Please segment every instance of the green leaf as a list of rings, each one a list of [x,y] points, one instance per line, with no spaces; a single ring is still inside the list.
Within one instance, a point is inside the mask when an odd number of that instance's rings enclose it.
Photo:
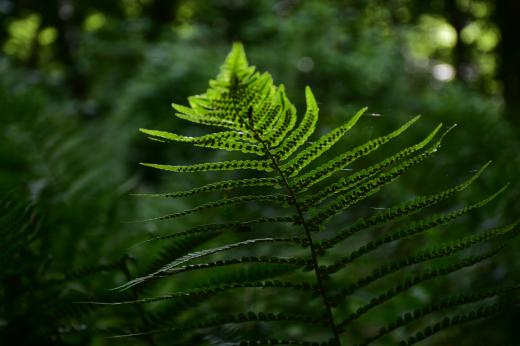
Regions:
[[[254,138],[244,132],[232,131],[225,131],[206,135],[198,137],[191,137],[175,134],[170,132],[144,129],[140,129],[140,131],[153,137],[154,138],[165,139],[171,141],[190,143],[194,144],[195,146],[233,151],[240,151],[244,153],[251,153],[263,156],[265,155],[263,148],[259,146]]]
[[[279,158],[280,162],[287,158],[302,145],[306,142],[312,133],[314,132],[318,117],[318,107],[313,94],[310,88],[306,86],[305,92],[306,96],[307,110],[297,128],[291,132],[287,138],[283,141],[281,145],[274,150],[274,156]]]
[[[310,224],[316,226],[321,224],[339,212],[378,192],[382,187],[392,182],[410,169],[435,153],[440,146],[442,138],[430,148],[421,154],[409,159],[386,172],[382,173],[373,179],[371,179],[357,186],[352,190],[342,196],[338,197],[318,212],[319,213],[307,222]]]
[[[344,135],[354,126],[367,109],[366,107],[359,111],[344,125],[340,126],[321,137],[310,146],[298,154],[293,160],[281,167],[284,172],[285,173],[290,176],[296,175],[302,169],[329,149]]]
[[[412,215],[427,207],[432,206],[450,197],[456,193],[462,191],[472,184],[483,172],[489,165],[491,160],[475,173],[471,178],[456,186],[438,193],[426,196],[422,196],[404,204],[392,207],[367,218],[362,218],[358,220],[350,227],[345,230],[338,233],[335,237],[324,240],[316,244],[316,248],[327,249],[357,233],[362,230],[378,225],[384,224],[392,221],[401,219],[406,216]],[[508,186],[507,184],[504,188]]]
[[[399,135],[411,126],[420,117],[417,116],[396,130],[385,136],[377,138],[344,153],[296,179],[290,186],[300,192],[304,191],[308,188],[329,177],[334,173],[342,169],[358,159],[369,154]],[[367,169],[357,173],[353,176],[348,178],[348,182],[357,182],[369,177],[414,152],[421,149],[431,141],[442,126],[441,124],[428,136],[424,140],[417,144],[401,151],[397,154]],[[346,184],[345,178],[339,181],[339,184]],[[332,191],[328,188],[326,195]],[[321,193],[318,199],[324,198]],[[309,202],[304,203],[309,205]]]
[[[195,164],[193,165],[182,165],[178,166],[146,163],[141,163],[141,165],[168,171],[177,172],[194,172],[217,171],[229,170],[248,169],[269,172],[273,171],[272,164],[269,160],[234,160],[232,161],[216,162]]]
[[[307,324],[314,325],[324,325],[328,322],[322,317],[292,314],[264,312],[247,312],[231,315],[220,315],[217,317],[201,320],[193,324],[187,325],[180,325],[173,327],[157,329],[146,331],[132,333],[123,335],[112,336],[109,338],[117,338],[141,336],[169,332],[179,332],[183,331],[213,327],[231,323],[235,324],[251,322],[269,322],[292,321],[296,321]]]
[[[214,191],[227,191],[239,188],[265,186],[279,187],[280,179],[278,178],[250,178],[246,179],[227,180],[208,184],[185,191],[157,194],[134,194],[134,196],[151,197],[161,197],[165,198],[174,197],[187,197],[202,193]]]
[[[426,327],[423,330],[416,333],[415,337],[410,337],[406,340],[401,341],[398,345],[406,345],[406,346],[415,344],[440,332],[448,328],[471,322],[473,321],[490,317],[499,313],[507,307],[507,304],[499,303],[480,307],[465,314],[458,314],[451,318],[446,317],[441,321]]]
[[[222,207],[234,205],[252,201],[259,202],[269,202],[273,203],[282,202],[286,202],[290,200],[289,196],[280,194],[274,195],[251,195],[239,196],[206,203],[197,207],[179,212],[166,215],[154,218],[143,220],[143,222],[148,221],[157,221],[177,218],[179,217],[197,213],[204,210]]]
[[[392,233],[392,234],[381,237],[366,244],[360,247],[347,256],[342,257],[341,259],[333,264],[326,267],[326,272],[330,274],[335,272],[347,265],[347,264],[360,257],[376,250],[383,245],[424,232],[433,228],[447,223],[465,214],[490,202],[506,189],[503,188],[484,200],[464,208],[459,209],[449,213],[434,215],[421,220],[412,222],[401,229]],[[502,231],[507,232],[517,224],[512,224]]]
[[[449,265],[440,267],[409,278],[400,285],[394,287],[381,294],[360,308],[355,312],[338,324],[338,328],[343,331],[345,327],[365,314],[369,311],[381,305],[385,302],[404,292],[410,288],[419,284],[450,273],[475,265],[492,257],[502,250],[505,246],[503,245],[493,250],[480,255],[468,257]],[[334,305],[338,304],[346,295],[343,292],[332,298],[331,300]]]
[[[217,247],[189,253],[169,263],[158,270],[147,275],[139,277],[115,288],[117,290],[125,290],[149,280],[153,279],[162,274],[167,273],[173,270],[177,267],[189,261],[214,254],[220,252],[260,243],[272,243],[277,241],[273,238],[259,238],[255,239],[251,239],[235,243],[228,244]]]
[[[495,296],[499,296],[511,293],[520,289],[520,286],[514,286],[512,287],[502,287],[474,293],[472,292],[448,297],[440,302],[427,305],[402,315],[390,323],[380,328],[379,333],[369,338],[356,346],[366,346],[397,329],[417,321],[427,315],[443,310],[467,304],[470,304],[488,299]]]

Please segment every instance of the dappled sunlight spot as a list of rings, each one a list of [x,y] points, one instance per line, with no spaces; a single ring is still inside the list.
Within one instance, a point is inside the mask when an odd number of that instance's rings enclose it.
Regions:
[[[498,29],[493,25],[491,25],[482,21],[475,21],[465,26],[461,32],[461,39],[464,43],[469,44],[475,44],[480,51],[487,52],[492,51],[498,44],[500,40],[500,33]]]
[[[96,31],[103,27],[106,23],[106,16],[101,13],[93,13],[86,18],[84,24],[84,29],[87,31],[91,32]]]
[[[450,48],[455,46],[457,41],[457,34],[454,28],[450,24],[446,23],[439,23],[439,26],[435,29],[435,34],[436,43],[440,46]]]
[[[38,42],[43,46],[45,46],[50,45],[54,43],[58,35],[58,34],[57,30],[53,27],[49,27],[44,29],[38,34]]]
[[[417,30],[407,33],[407,42],[410,48],[410,52],[417,60],[428,60],[436,52],[450,49],[456,46],[457,42],[457,32],[453,26],[443,18],[429,15],[421,15],[418,21]]]
[[[28,59],[31,53],[31,44],[37,32],[41,22],[40,16],[36,14],[31,14],[24,18],[12,21],[9,25],[8,30],[10,36],[3,48],[3,51],[8,55],[15,56],[18,58],[23,60]]]
[[[445,82],[453,80],[455,76],[455,70],[452,65],[444,63],[440,63],[442,64],[437,64],[432,67],[432,74],[435,79]]]

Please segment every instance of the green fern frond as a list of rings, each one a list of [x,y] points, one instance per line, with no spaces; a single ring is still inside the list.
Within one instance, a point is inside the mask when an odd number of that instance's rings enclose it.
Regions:
[[[163,220],[172,219],[196,213],[204,210],[234,205],[252,201],[258,202],[262,202],[281,203],[290,201],[290,196],[279,194],[274,195],[252,195],[240,196],[224,199],[218,201],[206,203],[195,208],[190,209],[179,212],[145,220],[142,221],[156,221]]]
[[[215,133],[198,137],[191,137],[179,135],[170,132],[142,129],[140,131],[151,136],[154,139],[191,143],[196,146],[210,148],[227,150],[232,151],[240,151],[243,153],[250,153],[262,156],[264,155],[262,148],[257,145],[255,139],[246,134],[234,131],[227,131]]]
[[[272,280],[266,280],[268,281],[254,282],[244,282],[209,286],[201,288],[192,289],[167,295],[149,298],[145,298],[134,300],[110,302],[79,302],[81,303],[99,305],[122,305],[143,304],[180,299],[191,297],[200,298],[218,294],[225,291],[237,289],[251,288],[272,289],[283,289],[298,290],[315,294],[316,290],[316,287],[308,283],[297,283],[288,281]]]
[[[374,298],[367,304],[361,307],[355,312],[338,324],[338,329],[343,330],[348,325],[371,310],[379,306],[393,298],[403,293],[407,290],[419,284],[432,279],[452,273],[467,267],[470,267],[481,262],[489,259],[497,254],[504,249],[507,245],[500,245],[499,247],[480,255],[468,257],[462,260],[446,266],[435,268],[418,275],[408,278],[400,285],[394,287]],[[343,291],[332,298],[333,304],[337,305],[352,292]]]
[[[383,245],[427,231],[436,227],[447,223],[465,214],[490,202],[505,190],[506,186],[491,196],[482,201],[461,209],[449,213],[436,215],[417,221],[409,223],[409,225],[400,230],[396,231],[391,234],[372,241],[360,247],[349,255],[342,258],[334,264],[326,267],[325,271],[330,274],[334,273],[342,268],[354,260],[362,256],[374,251]],[[518,224],[514,223],[502,229],[498,232],[507,232],[513,228]]]
[[[183,231],[165,235],[158,236],[144,241],[134,246],[137,246],[147,242],[164,240],[188,236],[203,233],[214,233],[219,231],[232,230],[239,232],[247,232],[251,230],[251,226],[259,224],[282,223],[291,223],[295,222],[297,218],[295,215],[291,217],[260,218],[252,220],[248,220],[237,222],[217,224],[210,224],[199,226]]]
[[[347,123],[331,131],[317,140],[312,145],[301,152],[287,164],[282,166],[281,169],[290,176],[294,176],[298,173],[315,159],[319,157],[330,148],[357,123],[359,119],[365,112],[368,108],[363,108],[355,114]]]
[[[255,239],[250,239],[243,241],[213,248],[206,249],[199,251],[189,253],[169,263],[158,270],[145,276],[134,279],[125,284],[115,288],[115,289],[124,290],[151,279],[153,279],[163,274],[173,271],[182,264],[192,260],[211,255],[216,253],[251,245],[261,243],[273,243],[277,242],[275,238],[259,238]]]
[[[378,192],[382,187],[392,182],[413,167],[432,155],[437,151],[441,144],[442,136],[433,146],[421,154],[409,159],[386,172],[380,174],[375,178],[367,181],[357,186],[348,193],[343,196],[338,197],[326,206],[307,222],[311,225],[320,225],[339,212]]]
[[[351,175],[347,177],[341,178],[338,182],[330,184],[320,191],[306,198],[301,202],[304,209],[306,210],[318,203],[343,191],[347,191],[353,187],[372,178],[400,160],[414,152],[421,149],[431,141],[443,125],[439,125],[430,135],[421,142],[411,147],[407,148],[392,156],[378,163]],[[350,155],[354,158],[358,158],[356,153],[367,153],[366,148],[378,149],[379,145],[374,145],[370,142],[384,144],[382,139],[376,139],[353,150],[352,154],[348,154],[347,157]],[[305,186],[308,187],[329,175],[323,176],[322,171],[318,171],[318,175],[311,174],[308,178],[303,181]],[[335,170],[340,169],[346,165],[339,165]],[[323,168],[327,169],[328,165]],[[331,170],[330,174],[334,173]]]
[[[493,238],[504,234],[512,230],[518,224],[513,224],[505,227],[494,229],[494,230],[463,239],[457,242],[434,249],[424,250],[420,253],[403,259],[399,261],[384,265],[374,270],[371,275],[365,277],[360,279],[354,284],[346,288],[343,292],[349,292],[350,295],[357,290],[379,279],[383,278],[408,266],[430,261],[434,259],[451,256],[458,252],[477,245],[481,242],[489,240]],[[335,271],[328,268],[327,274],[333,274]],[[363,251],[364,250],[358,250],[356,254]]]
[[[309,187],[323,180],[357,160],[357,159],[367,155],[376,150],[403,132],[419,119],[419,115],[395,131],[389,134],[370,141],[342,154],[335,158],[296,179],[290,186],[299,192],[304,191]],[[408,148],[392,159],[384,161],[385,166],[378,166],[378,169],[381,169],[416,150],[423,148],[435,135],[442,125],[439,125],[426,139],[414,147]]]
[[[461,184],[454,187],[432,195],[419,197],[411,201],[385,210],[377,213],[367,218],[362,218],[357,221],[350,227],[343,231],[339,232],[335,237],[318,242],[316,246],[322,249],[329,248],[364,229],[404,218],[420,211],[425,208],[432,206],[450,197],[456,193],[464,190],[476,180],[489,165],[489,161],[469,179]],[[483,206],[488,202],[492,200],[485,199],[479,206]]]
[[[264,322],[282,322],[295,321],[310,325],[324,326],[327,322],[326,318],[312,316],[291,314],[287,314],[280,312],[276,313],[270,312],[247,312],[233,315],[223,315],[213,318],[208,319],[189,325],[180,325],[175,327],[158,329],[132,333],[132,334],[113,336],[111,338],[148,335],[169,332],[182,332],[195,329],[209,328],[231,323]]]
[[[462,324],[485,318],[498,314],[500,311],[505,309],[508,305],[501,303],[480,307],[465,314],[459,314],[452,317],[446,317],[441,321],[426,327],[421,331],[417,332],[415,336],[411,336],[405,341],[398,342],[400,346],[407,346],[415,344],[440,332],[445,329]]]
[[[192,172],[215,171],[221,171],[243,169],[248,169],[269,172],[274,171],[269,160],[234,160],[233,161],[204,163],[189,165],[181,165],[177,166],[173,165],[168,165],[145,163],[141,163],[141,165],[167,171],[178,172]]]
[[[247,179],[227,180],[219,182],[207,184],[203,186],[191,189],[191,190],[168,193],[156,194],[135,194],[135,196],[152,197],[174,198],[175,197],[187,197],[202,193],[214,191],[227,191],[238,188],[265,186],[280,187],[280,180],[276,178],[249,178]]]
[[[476,303],[488,299],[492,297],[504,295],[519,290],[520,286],[496,288],[480,292],[463,294],[449,297],[438,303],[431,304],[426,306],[404,314],[385,326],[380,328],[379,333],[357,345],[358,346],[365,346],[401,327],[416,321],[428,315],[439,311],[456,307],[462,305]]]
[[[235,43],[218,74],[203,94],[188,98],[189,107],[173,103],[178,118],[210,127],[206,134],[196,137],[159,130],[140,129],[152,139],[167,142],[177,142],[226,151],[221,161],[174,165],[150,163],[142,164],[157,169],[181,173],[230,171],[233,176],[183,191],[158,194],[140,194],[151,197],[189,197],[212,191],[218,195],[213,200],[150,220],[176,219],[191,214],[207,223],[144,241],[166,241],[165,249],[142,274],[116,288],[124,290],[146,283],[154,286],[159,294],[135,297],[118,302],[106,302],[111,305],[126,305],[158,302],[168,317],[168,306],[176,312],[172,322],[163,328],[137,328],[138,332],[119,335],[128,337],[170,332],[182,335],[193,330],[231,324],[277,322],[304,327],[310,336],[325,336],[322,345],[340,345],[351,323],[409,289],[425,282],[483,262],[514,243],[517,223],[465,237],[446,245],[417,250],[401,259],[392,260],[350,285],[345,285],[336,273],[358,258],[379,249],[384,245],[419,234],[448,223],[495,200],[508,186],[473,204],[413,220],[407,218],[441,202],[468,188],[489,166],[489,162],[464,182],[440,192],[420,197],[358,219],[341,230],[332,230],[328,223],[336,214],[357,206],[437,152],[443,139],[453,126],[440,135],[441,123],[420,141],[405,147],[349,175],[335,179],[335,174],[403,135],[420,117],[414,117],[393,131],[338,154],[326,161],[319,160],[364,118],[365,107],[340,125],[306,146],[318,124],[318,104],[310,87],[305,88],[306,109],[301,116],[287,96],[284,85],[275,85],[269,73],[260,73],[249,64],[241,44]],[[218,298],[225,294],[232,296],[257,290],[274,291],[272,302],[263,301],[261,305],[278,313],[262,313],[224,314],[210,320],[197,314],[223,310]],[[339,320],[343,302],[356,291],[376,281],[415,265],[432,268],[412,274],[399,285],[383,287],[370,302]],[[379,333],[360,342],[365,345],[410,322],[442,309],[483,300],[509,291],[498,288],[479,294],[469,294],[417,310],[383,327]],[[279,344],[312,345],[316,343],[285,336],[273,339],[268,335],[251,336],[246,334],[236,343],[242,345]],[[383,236],[375,236],[346,255],[341,243],[356,233],[376,227],[389,230]],[[211,223],[209,210],[225,207],[229,218],[226,223]],[[289,305],[282,297],[311,293],[305,306]],[[413,335],[408,343],[414,343],[435,332],[437,326]],[[251,219],[240,221],[239,217],[247,206],[247,213],[257,213]],[[264,212],[263,203],[251,208],[248,202],[264,202],[271,204]],[[272,323],[272,334],[287,331]],[[490,308],[478,316],[487,316],[499,310]],[[304,315],[294,314],[298,307],[306,309]],[[446,326],[457,325],[455,318],[447,321]],[[442,265],[432,265],[436,260],[450,262]],[[258,155],[257,159],[249,159],[248,154]],[[252,192],[240,192],[246,188],[254,188]],[[470,249],[478,253],[470,256]]]

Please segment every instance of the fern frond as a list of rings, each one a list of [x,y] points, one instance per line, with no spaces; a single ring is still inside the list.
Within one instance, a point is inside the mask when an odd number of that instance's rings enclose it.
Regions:
[[[474,265],[484,261],[494,256],[506,247],[506,245],[501,245],[493,250],[480,255],[468,257],[455,263],[430,270],[421,274],[416,275],[407,279],[401,285],[395,286],[392,288],[374,298],[367,304],[361,307],[355,312],[338,324],[338,327],[342,330],[352,322],[368,312],[395,297],[403,293],[407,290],[419,284],[451,273]],[[349,294],[345,291],[338,294],[331,299],[333,305],[337,305]]]
[[[240,151],[244,153],[252,153],[263,157],[265,154],[262,147],[258,146],[255,139],[246,133],[237,131],[227,131],[210,134],[198,137],[191,137],[175,134],[170,132],[144,129],[140,129],[141,132],[151,136],[151,138],[172,141],[190,143],[194,144],[195,146],[218,149],[233,151]]]
[[[409,159],[386,172],[379,175],[375,178],[367,181],[359,186],[349,193],[343,196],[338,197],[322,209],[318,214],[308,221],[308,224],[318,226],[339,212],[376,193],[384,186],[392,182],[410,169],[435,153],[441,145],[442,137],[433,146],[421,154]]]
[[[134,194],[134,196],[153,197],[173,198],[176,197],[187,197],[202,193],[217,191],[227,191],[238,188],[265,186],[271,186],[279,189],[280,180],[277,178],[246,178],[248,179],[227,180],[219,182],[207,184],[190,190],[158,194]]]
[[[235,344],[237,346],[243,346],[278,345],[287,345],[308,346],[330,346],[334,345],[335,340],[318,342],[319,341],[307,341],[292,339],[282,339],[273,338],[269,339],[249,340],[240,341],[242,342]]]
[[[165,328],[133,333],[124,335],[111,336],[110,338],[116,338],[140,336],[169,332],[181,332],[189,330],[206,328],[219,326],[231,323],[235,324],[251,322],[274,322],[295,321],[310,325],[324,326],[327,322],[326,318],[321,317],[293,314],[287,314],[280,312],[276,313],[270,312],[247,312],[230,315],[220,315],[220,316],[200,321],[196,323],[188,325],[180,325],[175,327]]]
[[[77,302],[82,304],[105,305],[121,305],[144,304],[152,303],[169,300],[183,299],[187,297],[191,297],[200,298],[218,294],[225,291],[237,289],[250,288],[273,289],[287,289],[315,293],[317,288],[311,284],[307,283],[298,283],[289,281],[271,280],[265,280],[267,281],[253,282],[245,282],[224,284],[209,286],[201,288],[191,289],[185,291],[177,292],[167,295],[123,301],[109,302],[99,301],[101,302]]]
[[[269,172],[273,171],[271,162],[267,160],[232,160],[234,161],[216,162],[202,163],[190,165],[168,165],[145,163],[141,163],[141,165],[163,170],[177,172],[192,172],[215,171],[219,171],[243,169],[248,169]]]
[[[504,187],[486,199],[464,208],[459,209],[449,213],[439,214],[417,221],[411,223],[400,230],[396,231],[391,234],[372,241],[360,247],[349,255],[343,257],[335,263],[326,267],[325,271],[330,274],[334,273],[347,265],[347,264],[360,257],[374,251],[383,245],[424,232],[433,228],[447,223],[475,209],[483,206],[491,201],[504,191],[506,187]],[[518,223],[514,223],[499,230],[499,232],[506,232],[515,227]]]
[[[409,202],[396,206],[392,207],[367,218],[362,218],[357,221],[350,227],[343,231],[339,232],[335,237],[324,240],[316,244],[317,248],[323,249],[327,249],[357,233],[362,230],[381,224],[400,219],[418,212],[427,207],[432,206],[450,197],[456,193],[462,191],[472,184],[482,173],[489,165],[491,160],[481,168],[468,180],[454,187],[435,194],[419,197]]]
[[[371,275],[359,279],[356,283],[349,286],[343,291],[351,293],[361,288],[366,286],[375,281],[385,277],[406,267],[444,257],[452,256],[456,253],[477,245],[481,242],[486,241],[511,231],[518,223],[499,228],[470,237],[465,238],[454,243],[434,249],[425,250],[418,254],[411,256],[399,261],[384,265],[374,270]],[[327,274],[331,274],[330,270]]]
[[[318,117],[318,105],[310,88],[306,86],[305,93],[306,97],[307,109],[298,127],[291,132],[288,136],[281,144],[281,145],[274,150],[274,156],[278,158],[281,162],[287,158],[302,145],[306,142],[313,132],[314,132]]]
[[[166,215],[154,218],[143,220],[144,221],[157,221],[177,218],[179,217],[197,213],[204,210],[228,206],[254,201],[257,202],[262,202],[281,203],[290,201],[290,197],[286,195],[278,194],[273,195],[251,195],[239,196],[220,200],[212,202],[206,203],[197,207],[179,212]]]
[[[353,174],[347,177],[343,177],[336,182],[327,186],[320,191],[312,195],[307,197],[301,202],[304,210],[307,210],[311,207],[331,197],[344,191],[348,191],[354,187],[363,183],[376,176],[392,165],[400,161],[400,160],[416,151],[421,149],[432,140],[442,125],[439,125],[425,140],[413,146],[409,147],[386,159],[380,162]],[[314,185],[317,181],[322,180],[322,175],[319,177],[315,176],[316,180],[309,179],[305,184],[308,187]],[[370,142],[358,148],[366,147],[371,147]],[[364,153],[364,148],[358,152]],[[377,146],[372,148],[376,150]],[[341,166],[336,168],[338,169],[344,166]],[[329,175],[323,176],[323,177],[324,178]],[[379,141],[377,139],[373,141]]]
[[[415,336],[408,337],[407,341],[403,340],[398,344],[401,346],[407,346],[415,344],[440,332],[448,328],[462,324],[468,323],[473,321],[490,317],[499,313],[507,307],[508,304],[500,303],[480,307],[465,314],[458,314],[451,318],[446,317],[441,321],[426,327],[421,331],[417,332]]]
[[[494,200],[506,187],[486,198],[470,205],[405,223],[390,232],[358,246],[353,252],[328,258],[326,251],[358,232],[377,226],[389,226],[449,198],[470,186],[482,173],[489,162],[463,183],[434,194],[426,195],[359,219],[346,227],[325,238],[314,233],[325,229],[326,223],[337,214],[376,194],[383,188],[434,154],[440,147],[444,137],[454,126],[438,136],[442,123],[420,141],[407,146],[352,174],[333,181],[332,176],[358,160],[372,153],[403,134],[420,118],[415,117],[391,132],[357,146],[319,164],[320,158],[352,129],[367,109],[362,109],[346,122],[323,135],[309,145],[305,144],[315,131],[318,119],[318,104],[310,88],[305,89],[306,109],[301,118],[287,96],[283,85],[275,85],[270,74],[257,72],[254,66],[249,66],[242,44],[235,44],[215,79],[211,80],[205,93],[187,98],[189,106],[173,105],[179,118],[220,128],[195,137],[155,130],[140,129],[153,140],[189,143],[195,146],[239,152],[229,161],[174,165],[145,163],[149,167],[176,172],[235,171],[237,179],[218,181],[184,191],[159,194],[143,194],[152,197],[188,197],[211,191],[220,192],[256,187],[253,192],[221,196],[194,207],[150,220],[171,219],[192,214],[201,215],[205,210],[251,202],[267,202],[293,208],[294,215],[275,217],[280,211],[266,210],[266,217],[238,222],[231,213],[227,223],[208,224],[155,237],[144,242],[172,240],[162,253],[143,274],[117,288],[122,290],[183,273],[174,278],[182,281],[176,291],[161,295],[154,297],[135,296],[116,304],[141,304],[164,301],[163,315],[168,318],[172,311],[186,313],[173,321],[199,321],[193,324],[180,324],[127,334],[121,336],[141,336],[161,332],[178,332],[244,322],[291,321],[290,325],[325,326],[332,337],[322,345],[341,345],[340,335],[355,320],[416,285],[480,263],[510,245],[518,232],[512,232],[517,223],[459,239],[447,245],[427,249],[392,261],[349,285],[329,286],[326,281],[353,261],[390,243],[416,235],[447,223]],[[241,288],[248,294],[259,289],[268,289],[269,294],[311,293],[313,298],[320,297],[323,308],[308,315],[296,315],[253,313],[221,316],[213,319],[195,320],[193,306],[201,303],[218,305],[220,293]],[[402,284],[377,292],[372,300],[338,323],[335,310],[350,295],[375,281],[404,270],[410,266],[427,264],[441,260],[441,264],[423,272],[413,273]],[[506,292],[495,290],[429,305],[381,329],[380,333],[365,340],[364,344],[370,343],[409,321],[420,319],[427,313],[485,299]],[[261,334],[257,340],[242,339],[240,345],[280,344],[313,345],[317,343],[300,340],[263,338]],[[422,339],[434,329],[415,335],[410,343]],[[243,159],[241,154],[257,154],[257,160]],[[478,246],[476,255],[459,253]],[[240,170],[252,170],[246,178],[239,175]],[[247,240],[238,241],[251,235],[253,230],[260,233]],[[314,272],[314,280],[309,283],[308,271]],[[164,320],[157,314],[154,321],[164,324]],[[490,249],[479,245],[485,242],[491,244]],[[309,307],[319,303],[316,298]],[[290,223],[277,229],[280,223]],[[212,240],[211,245],[204,245],[207,240]],[[183,280],[189,277],[189,286]]]
[[[273,238],[258,238],[256,239],[251,239],[235,243],[227,244],[226,245],[202,250],[197,252],[192,252],[173,261],[164,266],[160,269],[152,273],[135,279],[115,288],[119,290],[124,290],[154,278],[170,271],[184,263],[196,259],[220,252],[260,243],[273,243],[277,241]]]
[[[251,256],[242,257],[233,259],[214,261],[216,262],[210,262],[199,264],[195,264],[184,266],[178,267],[165,271],[166,274],[177,274],[182,272],[186,272],[195,270],[211,268],[216,267],[221,267],[239,264],[247,264],[256,263],[292,265],[296,267],[311,266],[310,260],[305,258],[291,257],[277,257],[261,256],[259,257]]]
[[[365,346],[401,327],[405,326],[410,323],[414,322],[430,314],[443,310],[467,304],[483,301],[492,297],[504,295],[516,291],[520,290],[520,286],[496,288],[480,292],[461,294],[449,297],[440,302],[427,305],[423,307],[404,314],[400,316],[390,323],[380,328],[378,334],[371,337],[356,346]]]
[[[252,220],[247,220],[239,222],[216,224],[210,224],[194,227],[185,231],[178,232],[170,234],[158,236],[144,241],[133,246],[137,246],[147,242],[164,240],[188,236],[203,233],[210,233],[233,229],[239,232],[245,232],[250,231],[252,225],[266,223],[291,223],[295,222],[297,218],[295,215],[291,217],[260,218]]]
[[[348,122],[341,126],[340,126],[321,137],[310,146],[304,150],[288,163],[280,168],[289,176],[293,176],[298,173],[315,159],[320,156],[329,149],[343,136],[356,124],[359,119],[365,112],[368,109],[365,107],[356,113]]]
[[[221,127],[234,130],[240,131],[245,129],[244,125],[235,122],[215,115],[202,115],[196,112],[190,108],[180,105],[172,103],[173,108],[178,111],[175,115],[179,118],[185,120],[196,123],[204,125]]]

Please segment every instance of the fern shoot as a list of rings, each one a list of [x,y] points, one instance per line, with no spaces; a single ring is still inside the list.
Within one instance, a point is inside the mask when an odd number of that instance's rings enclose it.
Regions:
[[[461,183],[437,193],[418,197],[370,215],[363,215],[341,228],[332,221],[374,195],[408,171],[434,155],[440,148],[444,137],[453,127],[444,129],[441,123],[420,141],[350,174],[345,174],[344,169],[367,157],[402,135],[420,119],[419,115],[393,131],[327,159],[325,154],[353,129],[366,110],[362,109],[339,126],[309,143],[318,123],[319,107],[311,88],[305,87],[306,110],[300,115],[287,96],[283,85],[276,86],[268,73],[260,73],[249,64],[241,44],[235,43],[215,79],[210,81],[206,93],[188,98],[189,106],[173,104],[177,117],[208,128],[208,134],[196,137],[161,130],[139,129],[147,136],[157,141],[188,143],[198,147],[229,151],[230,160],[188,164],[141,163],[146,166],[175,173],[213,172],[216,181],[184,191],[143,195],[161,198],[185,198],[208,195],[220,196],[192,208],[149,219],[171,221],[191,215],[205,221],[210,210],[228,208],[234,210],[253,203],[259,211],[254,218],[241,218],[233,214],[236,219],[227,222],[202,224],[170,234],[161,235],[145,242],[166,242],[165,252],[148,271],[120,286],[121,290],[133,288],[140,298],[108,304],[173,304],[177,315],[172,323],[162,323],[161,327],[137,326],[115,338],[161,334],[175,344],[201,344],[205,334],[217,333],[215,327],[235,326],[225,345],[368,345],[408,335],[400,344],[411,345],[426,339],[445,329],[498,314],[507,306],[506,301],[519,287],[496,287],[444,297],[408,311],[404,306],[392,319],[381,320],[373,311],[388,308],[387,303],[425,283],[483,262],[514,244],[519,222],[463,237],[448,244],[434,246],[397,258],[384,258],[384,263],[355,279],[355,268],[364,258],[396,244],[414,241],[415,236],[446,224],[492,202],[505,190],[506,186],[498,188],[496,193],[454,210],[425,215],[425,211],[475,184],[489,163]],[[190,283],[167,294],[146,296],[147,288],[197,271],[216,272],[213,281],[206,283]],[[232,306],[222,306],[219,296],[236,297],[249,292],[266,292],[266,299],[257,305],[268,310],[254,310],[234,298]],[[363,232],[372,235],[366,242],[355,237]],[[393,336],[393,331],[409,325],[413,327]],[[224,171],[235,172],[234,178],[225,175]]]

